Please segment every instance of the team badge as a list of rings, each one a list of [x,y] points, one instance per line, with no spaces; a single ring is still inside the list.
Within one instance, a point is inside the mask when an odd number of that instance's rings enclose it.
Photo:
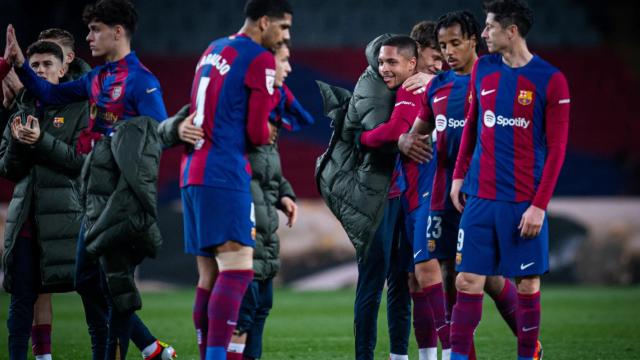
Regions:
[[[447,126],[447,119],[445,115],[441,114],[440,114],[435,117],[436,130],[439,132],[441,132],[445,130]]]
[[[54,117],[53,122],[53,126],[57,128],[59,128],[63,126],[64,124],[64,117]]]
[[[112,100],[117,100],[122,94],[122,86],[116,86],[114,87],[113,87],[111,95]]]
[[[434,252],[436,248],[436,244],[435,240],[429,240],[428,243],[428,251],[430,252]]]
[[[456,265],[460,265],[462,260],[462,254],[459,252],[457,252],[456,255]]]
[[[275,70],[271,69],[265,69],[266,81],[266,87],[269,94],[269,95],[273,95],[274,91],[275,76],[276,72]]]
[[[525,106],[531,104],[533,100],[533,93],[532,91],[524,90],[520,90],[518,98],[518,103]]]

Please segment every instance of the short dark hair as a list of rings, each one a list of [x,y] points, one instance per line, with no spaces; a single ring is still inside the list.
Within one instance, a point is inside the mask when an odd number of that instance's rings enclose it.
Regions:
[[[436,23],[432,21],[421,21],[413,26],[412,31],[411,29],[410,37],[416,41],[421,48],[428,48],[439,49],[437,39],[434,35],[434,31]]]
[[[467,37],[468,39],[475,38],[477,44],[476,53],[485,48],[485,43],[481,36],[482,32],[479,24],[476,20],[472,13],[466,10],[458,11],[450,12],[441,16],[438,20],[434,30],[434,35],[437,40],[440,29],[452,27],[456,24],[459,25],[463,36]]]
[[[493,13],[495,16],[495,21],[499,22],[503,28],[512,25],[516,26],[520,35],[524,38],[528,33],[534,22],[534,16],[533,11],[525,1],[521,0],[490,0],[484,2],[484,9],[485,13]]]
[[[130,0],[98,0],[95,4],[91,4],[86,6],[83,13],[83,20],[86,25],[93,21],[101,22],[109,26],[120,25],[124,27],[130,38],[135,31],[138,18],[138,14],[134,6]]]
[[[58,28],[52,28],[41,31],[38,37],[38,40],[58,40],[61,44],[74,50],[75,44],[75,39],[73,35],[68,31]]]
[[[50,54],[56,57],[62,62],[64,62],[64,58],[62,49],[59,45],[50,41],[38,41],[28,46],[26,53],[28,59],[35,54]]]
[[[245,5],[244,10],[245,17],[255,21],[263,16],[267,16],[271,18],[283,18],[287,14],[293,15],[293,8],[287,0],[248,0]]]
[[[389,38],[383,42],[381,46],[390,46],[397,47],[399,52],[403,52],[410,57],[418,57],[418,53],[416,41],[412,38],[408,36],[404,35],[397,35]]]

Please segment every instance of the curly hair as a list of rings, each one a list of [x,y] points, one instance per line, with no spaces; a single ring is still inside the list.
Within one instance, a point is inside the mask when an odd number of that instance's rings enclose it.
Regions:
[[[138,14],[132,2],[128,0],[99,0],[94,4],[90,4],[85,7],[82,18],[85,24],[88,24],[93,21],[101,22],[109,26],[122,25],[130,37],[135,31],[138,18]]]
[[[479,24],[471,12],[465,10],[461,11],[455,11],[442,15],[437,21],[434,31],[435,36],[437,40],[440,29],[447,28],[457,24],[459,25],[463,36],[467,37],[468,39],[475,38],[477,44],[476,48],[476,52],[484,50],[486,46],[481,36],[482,32]]]

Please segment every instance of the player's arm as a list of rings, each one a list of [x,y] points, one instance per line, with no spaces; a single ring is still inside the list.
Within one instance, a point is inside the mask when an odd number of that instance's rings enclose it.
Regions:
[[[269,114],[275,104],[273,83],[275,78],[275,61],[273,55],[268,52],[264,52],[253,60],[248,69],[245,78],[245,85],[249,90],[249,100],[247,116],[247,134],[251,144],[256,146],[265,145],[270,143],[270,132],[268,124]]]
[[[415,109],[420,104],[415,101],[415,97],[408,96],[408,92],[402,90],[398,92],[394,109],[388,121],[381,124],[375,128],[364,132],[360,136],[360,143],[365,146],[371,148],[378,148],[388,143],[396,143],[401,135],[409,130],[414,119]]]
[[[569,89],[566,79],[562,73],[558,72],[551,78],[547,91],[547,104],[545,110],[545,132],[547,140],[547,156],[543,170],[539,186],[533,201],[533,205],[544,210],[547,206],[551,198],[565,158],[569,127],[570,99]]]
[[[296,131],[300,130],[302,126],[311,125],[314,123],[314,119],[308,111],[301,105],[287,86],[284,83],[282,88],[284,92],[285,101],[285,105],[283,114],[280,114],[282,126],[289,131]]]
[[[467,112],[457,159],[454,170],[450,195],[455,208],[462,213],[464,206],[465,198],[461,196],[460,192],[465,177],[470,165],[477,139],[477,129],[478,107],[477,90],[475,86],[477,74],[477,68],[479,61],[477,60],[474,65],[472,72],[469,86],[470,90],[470,104]]]
[[[547,140],[547,155],[541,179],[538,188],[531,205],[523,214],[519,228],[523,237],[530,238],[537,236],[543,226],[545,212],[554,190],[565,157],[569,125],[570,96],[567,81],[562,73],[558,72],[552,76],[547,89],[547,104],[545,110],[545,133]]]
[[[163,100],[161,87],[159,81],[151,73],[141,73],[136,85],[136,89],[134,97],[135,101],[135,106],[137,113],[141,116],[148,116],[160,122],[168,118],[165,105]]]
[[[53,84],[37,76],[33,70],[29,66],[27,60],[20,67],[16,68],[16,72],[20,80],[28,91],[35,95],[39,100],[46,104],[57,105],[62,105],[85,100],[89,98],[87,83],[90,81],[89,77],[92,72],[89,73],[76,80],[58,84]]]
[[[401,135],[398,141],[398,147],[401,153],[413,160],[419,163],[424,163],[431,160],[433,151],[431,145],[427,140],[433,131],[434,127],[432,124],[433,117],[433,113],[429,103],[429,98],[431,83],[429,83],[426,92],[426,97],[424,95],[419,114],[414,121],[410,132],[405,134]]]

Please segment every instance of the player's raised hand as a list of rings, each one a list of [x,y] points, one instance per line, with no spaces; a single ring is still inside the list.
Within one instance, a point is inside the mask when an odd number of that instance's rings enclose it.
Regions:
[[[178,129],[178,136],[181,141],[194,145],[198,141],[204,137],[204,131],[199,127],[193,125],[193,120],[196,113],[194,112],[186,118],[179,124]]]
[[[543,224],[545,215],[545,211],[535,206],[531,205],[524,213],[522,216],[521,221],[518,227],[520,231],[520,235],[524,238],[533,238],[539,235]]]
[[[426,89],[426,87],[431,80],[435,77],[435,75],[418,72],[410,77],[403,83],[402,87],[406,90],[413,93],[415,95],[423,93]]]
[[[462,213],[464,209],[466,202],[466,195],[460,192],[464,181],[463,179],[454,179],[452,182],[450,194],[454,207],[460,212]]]
[[[16,67],[21,67],[25,60],[24,56],[20,48],[15,34],[15,30],[11,24],[7,26],[5,51],[4,56],[7,61],[11,63]]]
[[[297,215],[298,209],[296,204],[290,197],[284,196],[280,200],[283,211],[288,219],[287,226],[291,228],[295,223],[297,219]]]
[[[416,133],[408,133],[401,135],[398,141],[398,147],[401,153],[410,158],[410,159],[419,163],[424,163],[430,161],[433,156],[433,149],[430,143],[426,140],[431,136],[427,134],[423,135]]]

